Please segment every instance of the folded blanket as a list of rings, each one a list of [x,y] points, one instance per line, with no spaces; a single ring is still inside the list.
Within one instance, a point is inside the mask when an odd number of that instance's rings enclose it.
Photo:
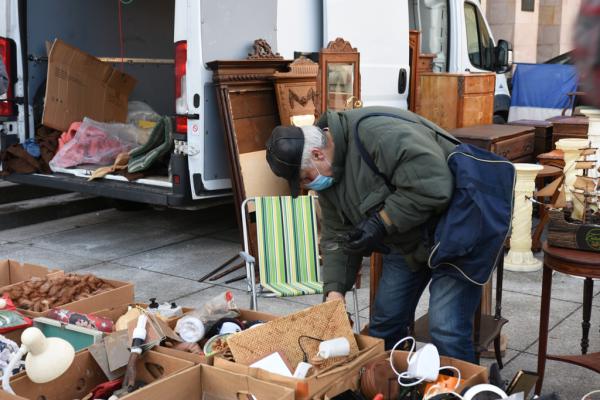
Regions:
[[[130,158],[128,164],[128,173],[134,173],[146,170],[155,162],[170,151],[173,145],[172,132],[172,124],[171,119],[167,117],[162,117],[153,129],[146,143],[130,151]]]

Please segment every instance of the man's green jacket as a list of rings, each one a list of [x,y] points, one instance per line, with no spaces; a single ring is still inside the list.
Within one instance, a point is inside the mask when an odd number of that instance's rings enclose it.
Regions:
[[[362,262],[362,257],[346,255],[343,251],[345,243],[345,235],[373,212],[382,208],[387,214],[394,226],[389,227],[385,243],[395,251],[404,255],[410,267],[416,269],[426,265],[427,255],[423,235],[423,226],[431,217],[444,211],[450,200],[453,189],[453,178],[445,160],[455,145],[435,132],[447,133],[434,124],[411,112],[389,107],[368,107],[342,112],[326,112],[316,124],[322,128],[328,127],[335,144],[334,157],[332,163],[335,185],[319,193],[319,202],[322,212],[322,231],[321,246],[323,258],[324,293],[331,291],[346,292],[353,286],[358,268]],[[381,177],[377,176],[363,160],[355,143],[354,128],[360,118],[371,113],[386,113],[401,116],[404,120],[389,117],[375,116],[364,119],[359,125],[360,140],[378,168],[396,188],[392,193]]]

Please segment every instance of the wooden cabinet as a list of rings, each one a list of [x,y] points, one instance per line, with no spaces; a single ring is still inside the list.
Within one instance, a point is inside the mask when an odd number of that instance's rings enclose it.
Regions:
[[[482,124],[491,124],[493,120],[495,81],[495,73],[461,73],[457,74],[443,73],[419,73],[418,91],[416,97],[416,113],[428,119],[447,130],[456,128]]]
[[[420,54],[419,57],[417,68],[418,73],[428,72],[432,72],[433,70],[433,61],[436,55],[431,53],[423,53],[425,54]]]
[[[553,139],[552,137],[553,145],[557,141],[564,138],[577,138],[586,139],[589,125],[588,117],[582,116],[558,116],[546,120],[553,124]]]
[[[542,120],[518,120],[508,123],[511,125],[518,125],[529,126],[535,128],[534,158],[541,154],[552,151],[553,146],[552,138],[553,130],[553,126],[551,122]]]
[[[520,126],[491,124],[489,125],[480,125],[461,128],[450,130],[450,133],[463,142],[471,144],[502,156],[513,162],[534,162],[535,158],[533,154],[534,150],[535,136],[535,128],[530,126]]]

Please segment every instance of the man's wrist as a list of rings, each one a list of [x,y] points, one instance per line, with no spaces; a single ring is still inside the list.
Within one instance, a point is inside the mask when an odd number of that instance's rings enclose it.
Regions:
[[[393,223],[389,215],[385,210],[386,209],[381,209],[378,213],[380,219],[383,223],[384,226],[387,234],[391,234],[395,232],[396,228]]]

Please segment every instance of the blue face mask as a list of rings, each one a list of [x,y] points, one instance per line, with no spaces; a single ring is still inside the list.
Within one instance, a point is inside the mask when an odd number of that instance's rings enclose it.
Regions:
[[[316,178],[311,182],[305,185],[305,189],[306,188],[310,190],[321,191],[326,189],[330,187],[335,183],[333,177],[321,175],[318,169],[315,164],[315,169],[317,169],[318,174]]]
[[[324,190],[330,187],[334,184],[334,180],[333,177],[325,176],[319,174],[313,181],[308,184],[305,185],[306,188],[311,190],[320,191]]]

